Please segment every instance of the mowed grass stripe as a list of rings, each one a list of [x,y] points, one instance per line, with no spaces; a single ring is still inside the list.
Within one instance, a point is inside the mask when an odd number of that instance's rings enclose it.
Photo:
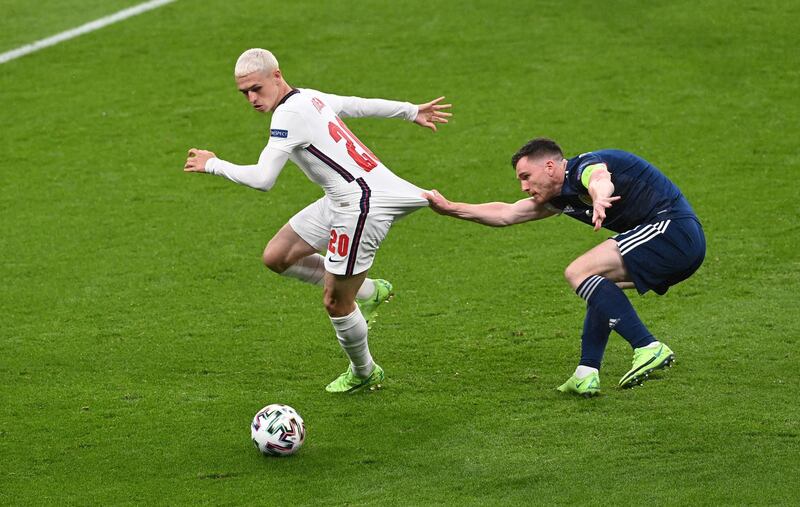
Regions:
[[[129,18],[174,2],[176,0],[150,0],[150,1],[134,6],[74,28],[43,39],[39,40],[0,54],[0,65],[7,62],[74,38],[79,36],[102,28],[111,24],[119,22]]]
[[[3,0],[2,5],[3,16],[0,17],[0,53],[66,30],[142,2],[142,0],[79,0],[75,2],[65,2],[57,0],[41,0],[34,3],[23,0]]]

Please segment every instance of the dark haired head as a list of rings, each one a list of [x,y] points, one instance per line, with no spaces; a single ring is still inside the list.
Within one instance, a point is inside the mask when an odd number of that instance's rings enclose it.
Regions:
[[[521,158],[527,157],[536,158],[540,156],[549,156],[563,158],[563,153],[559,145],[553,139],[543,138],[536,138],[528,142],[513,155],[512,160],[512,167],[516,169],[517,164]]]

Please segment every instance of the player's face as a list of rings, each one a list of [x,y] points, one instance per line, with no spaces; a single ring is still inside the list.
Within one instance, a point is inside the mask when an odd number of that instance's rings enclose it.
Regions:
[[[516,174],[521,186],[521,190],[531,196],[536,203],[544,203],[559,195],[563,182],[563,174],[560,179],[558,169],[562,161],[556,161],[550,158],[542,158],[533,160],[528,157],[524,157],[518,161],[516,168]]]
[[[238,89],[247,99],[255,109],[262,113],[274,110],[280,99],[280,85],[282,81],[280,70],[277,69],[269,73],[263,72],[255,72],[236,79]]]

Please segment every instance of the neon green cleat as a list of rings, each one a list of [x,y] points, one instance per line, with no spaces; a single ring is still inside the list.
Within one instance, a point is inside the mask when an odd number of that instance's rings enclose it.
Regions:
[[[573,375],[563,384],[556,389],[559,391],[565,393],[573,393],[587,398],[599,395],[600,394],[599,383],[599,375],[597,372],[593,372],[581,379],[580,379]]]
[[[630,388],[638,385],[642,385],[644,381],[648,379],[649,374],[655,370],[671,367],[674,361],[674,353],[669,347],[662,343],[659,346],[651,348],[643,347],[634,349],[634,356],[631,370],[626,373],[619,381],[619,387],[624,388]]]
[[[356,300],[361,312],[368,324],[372,323],[377,315],[377,308],[383,303],[390,300],[394,296],[392,284],[386,280],[380,279],[375,279],[374,281],[376,288],[375,294],[370,298]]]
[[[360,378],[353,373],[350,367],[332,382],[326,386],[326,391],[333,393],[354,393],[368,386],[371,390],[375,390],[381,388],[381,382],[385,379],[384,371],[379,365],[375,364],[375,367],[370,375],[366,378]]]

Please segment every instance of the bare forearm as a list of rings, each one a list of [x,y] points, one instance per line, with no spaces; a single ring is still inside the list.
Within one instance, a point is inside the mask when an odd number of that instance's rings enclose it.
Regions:
[[[593,200],[604,199],[610,197],[613,193],[615,188],[610,179],[606,178],[602,179],[598,178],[597,180],[591,182],[589,186],[588,191]]]
[[[512,217],[512,204],[499,202],[491,202],[480,204],[458,203],[452,203],[452,208],[444,213],[457,218],[467,220],[494,227],[501,227],[513,224]]]
[[[545,218],[557,213],[546,206],[539,205],[531,198],[522,199],[514,203],[494,202],[478,204],[473,204],[449,201],[435,189],[422,194],[427,199],[431,208],[438,213],[494,227],[501,227]]]
[[[593,209],[592,216],[592,222],[594,226],[594,230],[597,231],[601,228],[606,217],[606,210],[611,207],[613,203],[621,198],[620,196],[612,197],[615,188],[608,171],[605,168],[594,171],[590,176],[590,181],[587,189],[592,200],[592,205]]]

